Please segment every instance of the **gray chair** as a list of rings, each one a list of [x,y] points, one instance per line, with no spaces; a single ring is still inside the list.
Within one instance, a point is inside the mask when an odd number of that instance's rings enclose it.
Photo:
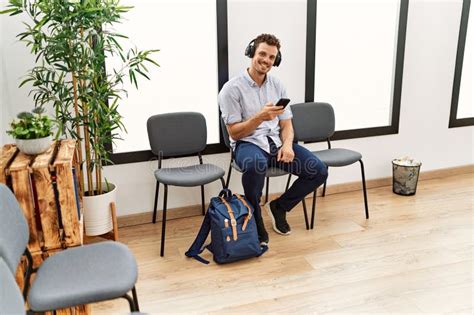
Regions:
[[[12,273],[4,261],[0,256],[0,314],[25,314],[24,300],[19,288]]]
[[[207,144],[207,132],[206,121],[204,117],[201,113],[193,112],[180,112],[178,113],[170,113],[155,115],[150,117],[147,122],[147,129],[151,150],[158,160],[158,169],[154,172],[156,183],[153,218],[153,223],[156,223],[157,207],[160,183],[164,185],[163,215],[160,256],[164,256],[168,186],[190,187],[201,186],[202,214],[205,215],[204,192],[204,185],[220,179],[223,187],[225,187],[224,177],[225,171],[216,165],[210,164],[203,164],[201,153],[205,148]],[[162,162],[163,158],[167,158],[184,156],[197,155],[199,158],[199,164],[184,167],[162,168]]]
[[[25,283],[23,297],[29,296],[27,300],[31,310],[35,312],[42,312],[49,311],[118,298],[126,298],[132,311],[139,311],[138,301],[135,288],[138,273],[135,258],[126,246],[117,242],[105,242],[67,249],[57,253],[44,261],[37,270],[33,269],[33,263],[31,255],[27,247],[29,236],[29,229],[21,208],[13,194],[7,186],[0,184],[0,255],[13,276],[24,253],[26,255],[28,268],[25,277]],[[30,275],[36,271],[36,276],[29,290]],[[128,291],[132,291],[133,299],[128,295]]]
[[[356,162],[360,162],[364,198],[366,219],[369,219],[369,214],[365,179],[364,166],[362,159],[362,155],[358,152],[342,148],[331,148],[330,138],[334,134],[335,128],[335,116],[334,111],[331,105],[327,103],[319,103],[304,103],[291,105],[293,116],[293,123],[295,134],[295,138],[299,141],[310,142],[327,141],[328,145],[328,149],[313,152],[321,161],[325,163],[327,167],[338,167],[351,165]],[[316,201],[316,189],[313,193],[313,199],[311,223],[311,230],[314,226],[314,221]],[[326,186],[326,181],[323,188],[323,197],[325,196]]]
[[[221,129],[224,141],[225,144],[230,151],[231,157],[226,182],[226,187],[228,187],[230,180],[232,169],[234,169],[242,174],[242,170],[239,167],[235,162],[234,156],[234,152],[230,143],[229,134],[226,126],[221,116],[220,121]],[[291,178],[291,174],[279,168],[275,167],[269,167],[266,172],[266,181],[265,188],[266,186],[265,203],[268,203],[269,187],[270,183],[269,179],[272,177],[277,177],[287,175],[289,175],[286,186],[285,191],[288,190]],[[309,230],[309,225],[305,201],[303,198],[302,202],[306,229]]]

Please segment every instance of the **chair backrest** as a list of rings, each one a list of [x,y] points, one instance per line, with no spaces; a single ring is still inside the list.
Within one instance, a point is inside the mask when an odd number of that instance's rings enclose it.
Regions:
[[[193,112],[178,112],[154,115],[150,117],[147,122],[147,128],[150,146],[153,153],[158,156],[167,157],[195,154],[204,150],[207,144],[207,132],[206,121],[204,117],[201,113]]]
[[[224,141],[224,142],[227,148],[231,149],[229,134],[227,128],[227,127],[225,123],[221,116],[220,118],[220,124],[223,137]]]
[[[0,256],[0,314],[26,314],[25,310],[23,297],[11,271],[3,259]]]
[[[14,195],[6,185],[0,183],[0,256],[5,262],[10,269],[12,273],[15,273],[20,260],[27,246],[29,238],[29,228],[20,206]]]
[[[325,140],[329,138],[334,134],[335,128],[335,117],[333,108],[329,103],[314,102],[309,103],[303,103],[291,105],[291,109],[293,114],[293,126],[295,134],[295,139],[299,141],[308,141],[312,142]]]

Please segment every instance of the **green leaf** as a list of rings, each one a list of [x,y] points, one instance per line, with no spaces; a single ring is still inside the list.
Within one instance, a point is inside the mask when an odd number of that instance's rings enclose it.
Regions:
[[[149,80],[151,79],[145,74],[145,73],[138,69],[136,69],[136,73],[137,72]]]
[[[13,16],[23,13],[23,11],[19,10],[16,11],[10,14],[10,16]]]
[[[30,78],[32,77],[28,78],[24,80],[20,83],[19,87],[21,87],[27,83],[33,81],[34,79],[35,78]]]
[[[8,9],[0,11],[0,14],[6,14],[13,13],[19,11],[17,8],[10,8],[12,9]]]

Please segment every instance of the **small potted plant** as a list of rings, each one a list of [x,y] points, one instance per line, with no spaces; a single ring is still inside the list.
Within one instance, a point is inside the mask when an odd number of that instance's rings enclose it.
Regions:
[[[45,152],[50,146],[52,142],[52,131],[53,121],[46,115],[44,115],[44,108],[38,107],[29,112],[22,112],[17,115],[17,119],[13,120],[10,125],[11,129],[6,132],[14,138],[15,138],[16,144],[19,150],[24,153],[30,155],[36,155]]]

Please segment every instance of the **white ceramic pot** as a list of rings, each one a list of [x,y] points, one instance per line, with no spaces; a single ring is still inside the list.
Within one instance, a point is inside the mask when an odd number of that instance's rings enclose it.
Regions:
[[[86,235],[90,236],[101,235],[107,233],[113,229],[113,224],[110,204],[116,201],[116,194],[117,190],[115,184],[108,183],[110,190],[106,193],[94,196],[84,196],[83,200],[84,220]],[[107,187],[106,183],[102,183],[102,187]]]
[[[17,146],[20,151],[28,155],[37,155],[42,153],[48,150],[51,145],[52,141],[52,139],[51,135],[46,137],[37,139],[15,139],[16,143]]]

